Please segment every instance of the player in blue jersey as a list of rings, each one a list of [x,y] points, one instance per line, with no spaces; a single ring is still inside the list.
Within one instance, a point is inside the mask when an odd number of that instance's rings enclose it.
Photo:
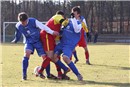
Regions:
[[[27,79],[27,70],[29,62],[30,55],[33,54],[34,50],[36,49],[37,52],[39,56],[40,56],[44,59],[42,60],[45,60],[47,57],[44,50],[42,46],[42,44],[40,40],[40,30],[38,29],[44,30],[48,33],[54,35],[58,35],[60,34],[56,31],[51,30],[51,29],[37,20],[38,19],[28,17],[27,13],[23,12],[22,12],[18,14],[18,21],[19,21],[16,25],[16,29],[14,41],[13,39],[12,43],[17,43],[20,39],[21,35],[23,35],[24,39],[25,46],[24,47],[24,52],[25,50],[24,56],[22,62],[22,79],[25,80]],[[44,78],[46,77],[42,74],[40,74],[41,79],[42,78]],[[45,62],[46,62],[46,61],[42,61]]]
[[[72,12],[74,17],[78,19],[78,20],[82,22],[82,26],[81,35],[80,41],[78,43],[79,47],[83,47],[85,52],[86,62],[86,64],[91,65],[89,58],[89,51],[87,45],[86,38],[86,36],[87,38],[86,33],[88,33],[88,29],[86,21],[84,17],[82,16],[81,15],[81,11],[79,6],[76,6],[72,8]],[[73,52],[73,53],[76,60],[75,59],[75,64],[78,60],[77,54],[75,49]]]
[[[55,55],[54,53],[54,60],[52,61],[56,62],[60,60],[57,59],[57,56],[61,55],[63,52],[62,58],[63,56],[63,59],[65,62],[67,64],[77,77],[79,81],[80,80],[83,80],[83,78],[81,74],[80,74],[78,70],[74,64],[70,59],[71,56],[73,51],[80,39],[81,34],[81,30],[82,26],[80,20],[79,22],[76,18],[73,18],[69,19],[69,24],[64,28],[63,29],[62,37],[61,38],[60,42],[56,47],[54,51]]]

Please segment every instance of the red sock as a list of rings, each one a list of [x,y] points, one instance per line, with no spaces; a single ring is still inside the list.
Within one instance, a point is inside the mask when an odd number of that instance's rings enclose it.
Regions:
[[[89,52],[87,50],[85,53],[86,60],[90,59],[89,58]]]
[[[42,59],[44,59],[42,63],[41,68],[39,71],[39,73],[42,73],[44,69],[48,66],[51,60],[50,58],[46,56],[47,57]]]

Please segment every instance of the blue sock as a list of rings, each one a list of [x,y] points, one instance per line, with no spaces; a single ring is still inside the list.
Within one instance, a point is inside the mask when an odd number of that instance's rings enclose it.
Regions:
[[[75,50],[73,53],[75,59],[78,60],[77,54]]]
[[[48,76],[50,76],[50,63],[46,68],[47,77]]]
[[[22,66],[23,72],[23,76],[26,76],[27,74],[28,62],[29,58],[25,57],[24,57],[22,61]]]
[[[68,65],[74,73],[76,76],[80,74],[78,71],[78,70],[72,61],[71,63],[70,61],[70,65],[69,63]]]
[[[55,63],[65,71],[67,71],[69,69],[59,60]]]

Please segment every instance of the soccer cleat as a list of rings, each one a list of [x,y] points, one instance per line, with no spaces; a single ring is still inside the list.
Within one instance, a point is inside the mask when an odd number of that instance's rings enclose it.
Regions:
[[[22,80],[27,80],[27,75],[24,75],[22,78]]]
[[[74,63],[75,64],[80,60],[75,60]]]
[[[61,80],[62,79],[62,75],[58,75],[57,78],[57,79]]]
[[[78,80],[81,81],[83,80],[83,78],[81,74],[80,74],[78,75],[77,76]]]
[[[58,79],[58,77],[57,77],[52,74],[49,74],[51,75],[46,77],[49,79]]]
[[[90,61],[88,60],[87,59],[86,64],[91,65]]]
[[[67,75],[61,74],[63,75],[58,75],[57,79],[58,78],[60,80],[70,80],[70,76],[69,78]]]
[[[62,80],[71,80],[69,79],[71,78],[66,75],[62,74]]]
[[[42,73],[38,73],[36,76],[37,77],[41,77],[39,78],[45,79],[45,77]]]

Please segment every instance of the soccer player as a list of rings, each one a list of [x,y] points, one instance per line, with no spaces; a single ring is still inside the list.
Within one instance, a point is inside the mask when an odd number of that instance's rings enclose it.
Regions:
[[[42,46],[42,44],[40,40],[40,33],[39,29],[44,30],[48,33],[52,35],[56,35],[60,34],[56,31],[51,30],[51,29],[37,20],[38,19],[28,17],[27,13],[23,12],[22,12],[18,14],[18,21],[19,21],[16,25],[16,29],[14,41],[13,39],[12,43],[17,43],[20,39],[21,35],[23,35],[24,39],[25,46],[24,47],[24,52],[25,50],[24,56],[22,62],[22,79],[25,80],[27,79],[27,67],[28,69],[30,55],[33,54],[34,50],[36,49],[37,52],[39,56],[41,56],[43,59],[44,61],[47,57],[44,50]],[[45,76],[41,75],[42,78],[45,78]]]
[[[87,38],[86,33],[88,33],[88,30],[85,18],[82,16],[81,15],[81,11],[79,6],[76,6],[72,8],[72,12],[74,17],[78,19],[78,20],[82,22],[82,26],[81,35],[80,41],[78,43],[79,47],[83,47],[85,51],[86,63],[86,64],[91,65],[90,61],[89,60],[89,54],[87,46],[86,38],[86,36]],[[74,57],[76,58],[75,63],[78,61],[78,56],[77,58],[76,50],[74,50],[73,53]]]
[[[54,62],[60,61],[57,59],[56,60],[57,56],[58,56],[63,53],[62,58],[63,56],[63,59],[65,62],[67,64],[77,77],[79,81],[80,80],[83,80],[83,78],[81,74],[80,74],[78,70],[74,64],[70,59],[71,56],[73,51],[80,39],[81,31],[82,25],[81,27],[81,22],[79,21],[75,18],[71,18],[69,21],[69,23],[63,30],[62,37],[59,43],[56,47],[54,53],[55,53],[54,56]]]
[[[54,56],[54,49],[56,45],[56,36],[54,36],[50,34],[43,30],[40,32],[40,36],[43,46],[43,47],[48,57],[52,59]],[[62,25],[65,26],[68,24],[68,20],[66,18],[65,20],[64,14],[65,13],[61,11],[57,11],[55,15],[47,21],[46,26],[47,26],[53,30],[58,31],[56,32],[60,32],[61,27]],[[42,67],[46,66],[44,65],[48,65],[47,68],[46,69],[47,74],[49,75],[50,73],[50,63],[49,65],[48,64],[49,60],[50,62],[49,58],[48,60],[46,58],[46,61],[48,61],[48,62],[44,63],[40,70],[39,69],[39,73],[42,73],[45,68]],[[58,73],[58,78],[62,78],[62,74],[61,69],[57,64],[56,66]]]

